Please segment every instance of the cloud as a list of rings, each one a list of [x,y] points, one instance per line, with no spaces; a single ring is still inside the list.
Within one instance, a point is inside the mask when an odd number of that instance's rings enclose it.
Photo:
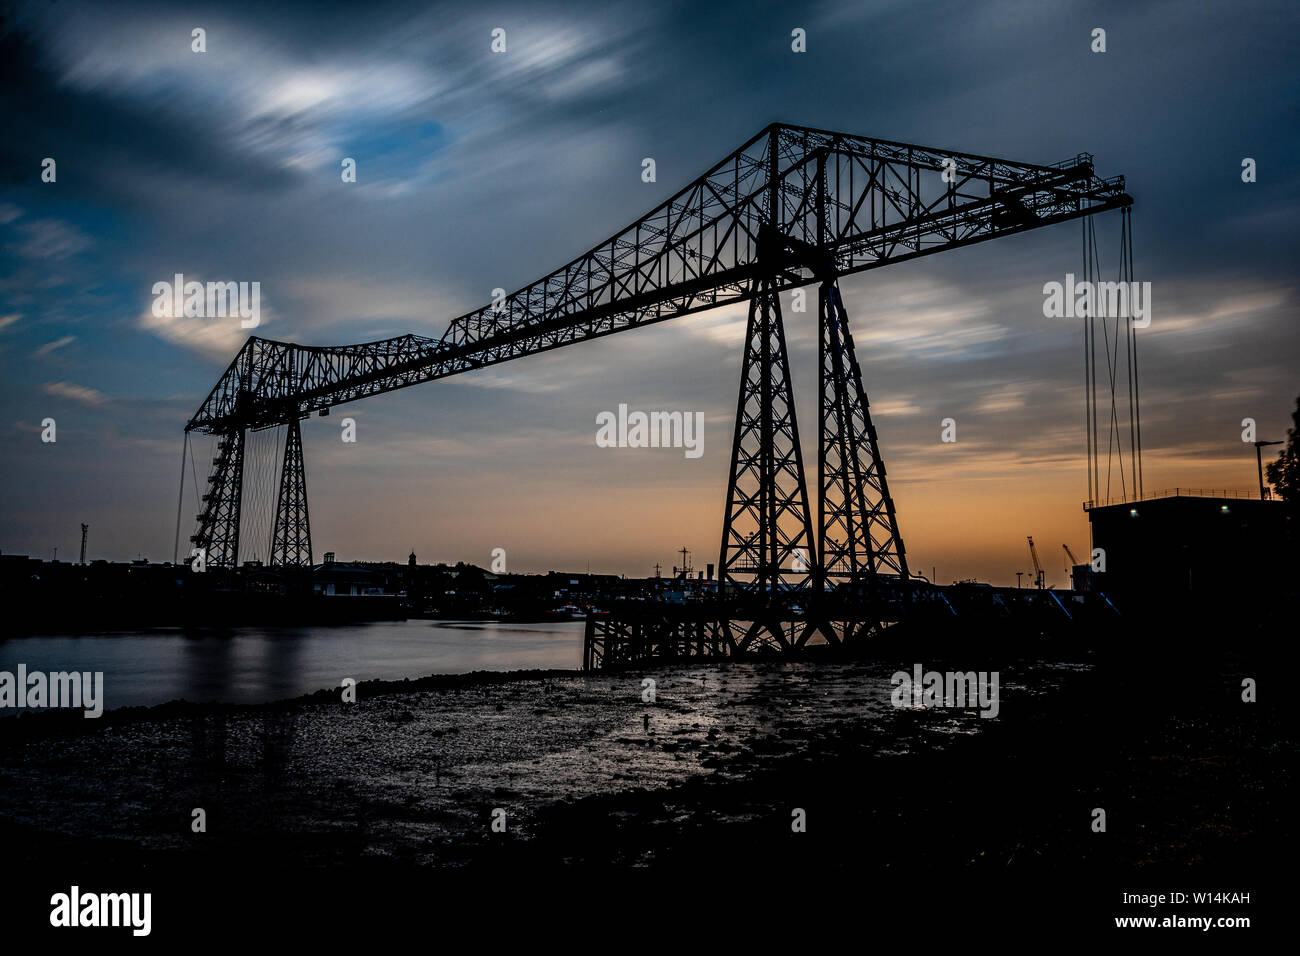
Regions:
[[[23,238],[10,246],[22,256],[32,259],[63,259],[91,248],[92,241],[69,223],[53,219],[44,219],[18,225],[17,231]]]
[[[98,406],[108,401],[107,397],[95,389],[63,381],[58,382],[46,383],[42,387],[43,391],[47,394],[72,400],[90,406]]]
[[[737,351],[743,346],[748,322],[748,303],[739,303],[719,307],[678,320],[688,334],[702,338],[714,344],[723,346],[730,350]],[[789,320],[782,318],[789,333]]]
[[[257,295],[257,325],[246,328],[242,325],[243,319],[237,310],[237,300],[230,299],[231,308],[236,310],[235,315],[191,316],[173,314],[174,304],[170,295],[163,298],[164,315],[155,315],[154,306],[159,303],[157,298],[151,299],[148,309],[137,317],[139,327],[169,342],[221,361],[226,364],[244,344],[249,335],[264,335],[266,325],[275,319],[275,311],[267,304],[267,296],[263,293],[261,279],[254,283]],[[198,273],[182,272],[185,285],[196,282],[210,290],[210,286]],[[174,280],[168,279],[169,286]]]
[[[598,31],[587,20],[516,13],[509,17],[508,54],[490,54],[488,32],[483,29],[481,46],[446,42],[478,26],[470,16],[452,11],[397,11],[360,26],[349,13],[347,29],[308,28],[292,36],[280,18],[267,19],[245,10],[204,17],[208,52],[195,54],[190,47],[191,18],[156,10],[147,18],[113,15],[82,5],[73,16],[46,23],[43,38],[59,84],[73,91],[156,107],[160,89],[180,91],[186,103],[201,108],[229,151],[255,157],[284,169],[308,173],[336,165],[343,155],[370,156],[365,130],[375,119],[423,121],[433,112],[461,118],[460,127],[494,132],[505,125],[509,102],[490,105],[492,100],[535,100],[557,105],[592,96],[608,96],[630,72],[625,62],[636,54],[627,18],[606,17]],[[442,43],[413,42],[431,36],[444,38]],[[484,102],[482,92],[497,93]]]
[[[977,411],[987,413],[996,413],[1024,407],[1025,403],[1025,392],[1023,388],[1012,385],[1002,387],[981,400],[976,407]]]
[[[4,329],[18,321],[21,316],[17,313],[11,313],[6,315],[0,316],[0,330]]]
[[[907,354],[926,359],[964,358],[987,351],[987,347],[1011,336],[1009,327],[991,319],[994,304],[983,298],[974,296],[957,282],[927,278],[906,280],[888,279],[874,281],[871,300],[860,294],[847,294],[846,298],[855,345],[859,352],[886,352],[896,355]]]
[[[58,349],[63,347],[71,343],[76,340],[76,336],[68,335],[47,343],[39,347],[33,354],[34,357],[43,357]]]
[[[322,327],[344,322],[393,323],[400,327],[393,335],[411,332],[426,335],[440,334],[450,319],[461,311],[461,304],[444,298],[431,283],[417,278],[398,282],[372,276],[348,277],[304,270],[275,284],[292,301],[296,312],[311,316],[313,325]]]
[[[901,396],[883,401],[870,403],[870,412],[873,418],[905,417],[920,414],[923,410],[919,405],[915,404],[910,396]]]
[[[179,316],[168,314],[156,317],[151,308],[139,316],[139,326],[167,341],[227,363],[243,345],[249,335],[257,330],[242,328],[239,317],[216,318]],[[265,307],[263,307],[263,324],[265,324]]]

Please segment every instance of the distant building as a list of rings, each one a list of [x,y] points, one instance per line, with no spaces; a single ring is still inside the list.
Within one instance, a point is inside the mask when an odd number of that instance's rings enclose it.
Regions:
[[[314,569],[314,589],[316,593],[327,596],[346,595],[350,596],[369,595],[380,595],[386,593],[385,580],[383,576],[372,569],[352,564],[331,561]]]

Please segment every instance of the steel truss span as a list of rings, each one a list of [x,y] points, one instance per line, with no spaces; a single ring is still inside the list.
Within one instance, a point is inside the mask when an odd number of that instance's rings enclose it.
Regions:
[[[288,565],[311,561],[303,456],[296,425],[301,418],[348,402],[731,303],[751,301],[719,568],[723,591],[772,600],[793,590],[822,589],[835,577],[870,582],[880,576],[907,579],[907,561],[838,285],[842,276],[1131,205],[1122,177],[1098,178],[1088,153],[1051,166],[773,123],[655,209],[557,270],[494,303],[453,319],[439,339],[414,335],[355,345],[307,346],[250,337],[185,428],[223,437],[193,544],[206,550],[208,567],[234,567],[237,563],[245,432],[294,424],[276,516],[275,562]],[[791,392],[780,303],[781,292],[817,283],[820,325],[817,514],[811,512]],[[750,638],[784,647],[807,640],[786,628]],[[818,621],[822,632],[847,632]]]

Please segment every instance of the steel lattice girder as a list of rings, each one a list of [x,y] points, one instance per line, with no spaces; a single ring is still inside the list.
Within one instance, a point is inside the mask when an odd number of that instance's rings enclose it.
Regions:
[[[794,244],[809,248],[839,275],[849,274],[1131,204],[1121,177],[1099,179],[1087,153],[1051,167],[774,123],[651,212],[551,274],[486,307],[453,319],[440,340],[414,335],[356,345],[321,347],[250,338],[186,427],[223,434],[240,427],[265,427],[350,401],[744,299],[757,275],[761,232],[769,225],[782,239],[765,270],[778,292],[812,282],[817,274],[807,255],[792,252]],[[950,184],[940,174],[952,169]]]

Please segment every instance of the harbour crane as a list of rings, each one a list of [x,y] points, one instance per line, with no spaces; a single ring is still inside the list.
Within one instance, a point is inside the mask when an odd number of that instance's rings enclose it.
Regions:
[[[1035,569],[1034,581],[1035,587],[1042,590],[1045,586],[1045,573],[1041,566],[1034,542],[1031,536],[1027,536],[1028,543],[1032,561]]]
[[[1066,569],[1068,573],[1071,569],[1081,563],[1068,546],[1069,545],[1063,543],[1062,546],[1066,554],[1069,561],[1069,564]]]

